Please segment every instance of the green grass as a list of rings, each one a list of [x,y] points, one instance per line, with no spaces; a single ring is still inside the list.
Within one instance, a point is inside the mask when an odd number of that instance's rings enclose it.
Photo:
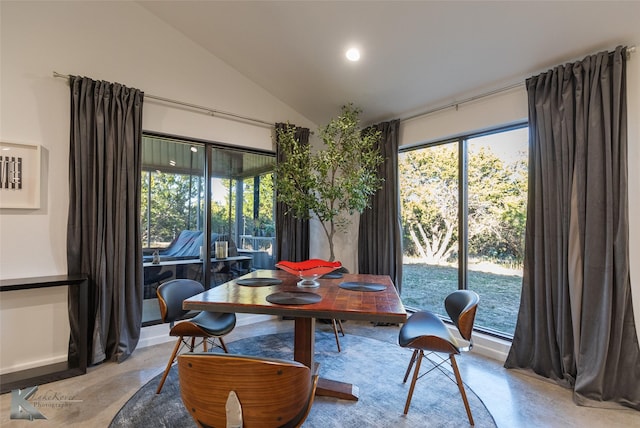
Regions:
[[[513,336],[519,306],[522,281],[521,276],[500,274],[476,271],[468,271],[468,288],[478,293],[481,299],[476,317],[476,326],[491,329],[509,336]],[[445,316],[444,300],[447,295],[458,288],[458,268],[423,264],[404,264],[401,295],[404,305],[410,307],[429,310]]]

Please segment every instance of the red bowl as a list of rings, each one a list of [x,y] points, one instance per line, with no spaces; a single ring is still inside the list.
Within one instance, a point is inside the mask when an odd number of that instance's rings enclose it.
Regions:
[[[316,278],[331,272],[343,266],[339,261],[334,262],[318,259],[311,259],[305,261],[299,262],[281,261],[275,264],[275,266],[289,273],[300,277],[304,279],[309,278]]]

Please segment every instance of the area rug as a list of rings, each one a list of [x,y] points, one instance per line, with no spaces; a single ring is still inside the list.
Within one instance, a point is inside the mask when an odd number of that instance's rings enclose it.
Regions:
[[[409,386],[401,381],[411,356],[411,351],[390,343],[351,334],[341,337],[342,352],[337,353],[334,335],[318,333],[316,337],[316,361],[320,363],[320,372],[322,377],[351,383],[359,387],[359,401],[355,402],[317,396],[303,427],[323,428],[362,427],[460,427],[469,426],[463,403],[456,384],[436,369],[418,381],[408,415],[404,415],[403,410]],[[139,390],[123,407],[111,422],[110,427],[196,427],[181,401],[177,371],[174,365],[160,395],[154,394],[161,376],[157,376]],[[293,359],[293,333],[281,333],[244,339],[226,344],[230,353],[288,359]],[[483,428],[496,426],[495,422],[479,398],[467,387],[466,389],[476,427]],[[460,364],[464,364],[464,358],[459,358]]]

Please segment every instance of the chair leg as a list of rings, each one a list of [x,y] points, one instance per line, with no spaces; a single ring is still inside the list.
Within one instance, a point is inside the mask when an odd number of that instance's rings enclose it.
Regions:
[[[226,346],[222,338],[223,337],[218,337],[218,338],[220,342],[221,346],[225,353],[228,353],[227,347]]]
[[[332,319],[333,332],[334,332],[336,342],[338,350],[338,352],[341,352],[341,349],[339,340],[337,323],[335,319]]]
[[[404,376],[403,383],[406,383],[407,380],[412,368],[419,350],[415,349],[413,353],[409,364]]]
[[[453,354],[451,354],[450,357],[451,362],[459,389],[463,400],[468,417],[470,425],[474,426],[474,423],[469,404],[465,391],[464,387],[455,358]]]
[[[170,369],[175,359],[180,347],[182,343],[182,337],[180,337],[177,341],[171,356],[165,370],[162,378],[157,389],[156,394],[160,393],[162,389],[169,372]]]
[[[414,390],[419,374],[419,372],[423,355],[423,350],[417,350],[413,353],[418,352],[418,357],[414,371],[414,373],[405,405],[404,412],[405,416],[408,412],[409,408]]]

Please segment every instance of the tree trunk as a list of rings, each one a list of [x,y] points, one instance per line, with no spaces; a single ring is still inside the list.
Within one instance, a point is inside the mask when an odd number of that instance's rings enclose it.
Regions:
[[[330,256],[328,260],[329,261],[334,261],[335,259],[334,244],[333,240],[335,233],[335,226],[333,222],[334,221],[330,221],[330,229],[328,229],[325,223],[321,221],[320,221],[328,241],[330,252]]]

